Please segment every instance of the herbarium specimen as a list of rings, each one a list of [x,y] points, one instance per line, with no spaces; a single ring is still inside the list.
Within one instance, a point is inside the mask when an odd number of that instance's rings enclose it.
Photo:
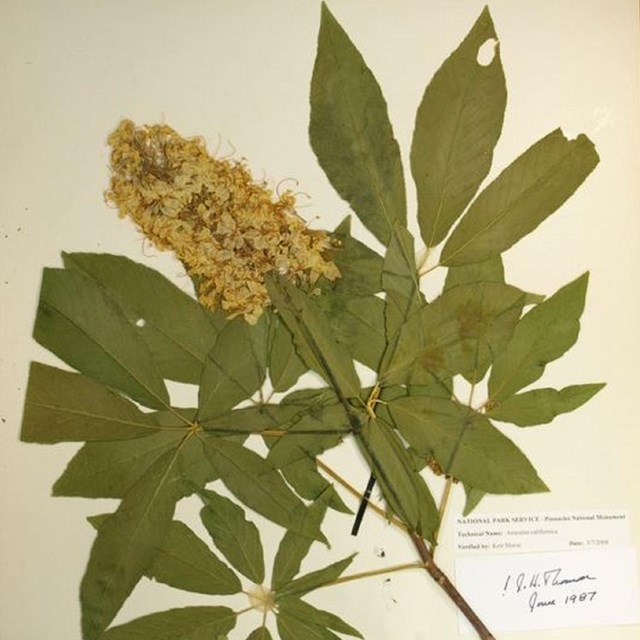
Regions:
[[[228,637],[242,613],[224,604],[224,596],[247,592],[249,609],[263,611],[263,622],[247,640],[293,640],[362,635],[335,614],[316,608],[305,597],[316,589],[360,577],[348,573],[351,555],[313,572],[300,572],[312,544],[328,542],[321,528],[327,510],[350,513],[340,494],[355,490],[321,456],[327,450],[352,440],[372,474],[353,525],[356,531],[362,517],[382,517],[412,542],[417,555],[404,566],[425,571],[425,590],[442,587],[483,639],[494,637],[436,563],[438,532],[452,486],[466,493],[468,514],[486,494],[524,494],[548,490],[528,458],[494,423],[510,423],[522,427],[546,423],[590,400],[603,384],[577,384],[560,389],[531,387],[577,340],[588,280],[586,273],[547,297],[531,294],[506,281],[501,254],[555,212],[598,164],[598,154],[584,134],[570,140],[558,129],[539,139],[485,186],[505,112],[506,88],[496,36],[488,8],[430,81],[418,109],[410,156],[422,250],[408,231],[405,174],[380,87],[353,43],[324,4],[311,86],[310,145],[331,184],[385,249],[382,255],[351,235],[349,218],[332,231],[311,230],[296,210],[296,196],[289,191],[277,194],[252,177],[244,161],[211,157],[201,139],[185,139],[167,125],[140,126],[124,120],[110,136],[112,177],[106,198],[156,247],[173,251],[193,283],[193,297],[147,266],[121,256],[83,253],[63,254],[64,268],[45,268],[33,336],[74,371],[33,362],[26,397],[21,439],[37,443],[85,442],[54,486],[54,495],[119,499],[117,511],[89,517],[97,532],[80,589],[83,640],[198,640]],[[126,600],[143,577],[212,597],[211,605],[178,608],[111,625]],[[206,541],[174,516],[177,502],[189,496],[201,499]],[[279,549],[268,569],[253,511],[283,528]],[[174,407],[164,380],[199,385],[197,408]],[[420,284],[434,269],[447,270],[442,291],[428,301]],[[444,493],[434,497],[426,479],[432,474],[444,475]],[[304,389],[298,379],[311,371],[323,382]],[[486,42],[495,42],[491,61],[479,61],[479,51]],[[361,364],[376,375],[364,383]]]

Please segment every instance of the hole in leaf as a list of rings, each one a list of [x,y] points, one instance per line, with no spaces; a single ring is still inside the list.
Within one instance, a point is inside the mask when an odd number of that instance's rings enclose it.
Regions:
[[[478,64],[482,66],[488,66],[492,63],[496,53],[498,42],[495,38],[490,38],[485,41],[478,49],[477,60]]]
[[[141,328],[145,327],[146,323],[146,320],[142,318],[138,318],[140,319],[136,320],[135,325],[140,328]]]

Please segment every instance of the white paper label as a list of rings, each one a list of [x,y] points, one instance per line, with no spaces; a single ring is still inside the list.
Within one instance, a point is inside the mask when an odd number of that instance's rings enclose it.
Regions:
[[[456,565],[457,583],[459,590],[490,629],[497,631],[517,631],[637,623],[640,619],[635,550],[628,547],[546,553],[481,555],[458,558]],[[461,620],[461,631],[472,631],[465,620]]]
[[[459,517],[456,522],[456,531],[455,548],[458,555],[474,554],[479,555],[564,550],[625,546],[630,542],[629,516],[627,511],[619,510],[548,512],[508,514],[483,514],[465,518]]]

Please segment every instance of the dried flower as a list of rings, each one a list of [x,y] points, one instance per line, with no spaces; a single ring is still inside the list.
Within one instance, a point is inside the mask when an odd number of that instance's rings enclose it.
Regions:
[[[301,286],[311,290],[321,276],[333,281],[341,275],[328,256],[332,241],[326,232],[310,230],[296,213],[294,193],[287,191],[276,197],[265,183],[255,182],[243,161],[211,158],[201,138],[185,139],[166,125],[136,127],[132,121],[124,120],[110,136],[112,178],[107,200],[117,206],[122,217],[129,216],[158,249],[172,249],[191,275],[197,277],[199,301],[212,309],[221,308],[231,317],[242,315],[249,323],[255,323],[269,302],[264,275],[276,270]]]

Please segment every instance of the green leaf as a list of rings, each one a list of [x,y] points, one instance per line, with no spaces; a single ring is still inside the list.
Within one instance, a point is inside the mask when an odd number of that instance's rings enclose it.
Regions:
[[[213,640],[220,636],[224,636],[234,628],[236,623],[236,613],[227,607],[193,606],[150,614],[110,629],[101,636],[101,640]]]
[[[382,290],[382,271],[383,257],[363,243],[351,236],[351,218],[347,216],[332,234],[332,239],[338,243],[338,247],[332,255],[332,259],[340,271],[341,277],[334,282],[331,287],[333,291],[346,296],[367,297]]]
[[[585,273],[574,281],[564,286],[548,299],[531,309],[518,323],[510,340],[493,365],[488,385],[490,398],[493,403],[501,402],[524,387],[534,382],[541,377],[547,364],[563,355],[577,340],[580,328],[579,319],[583,311],[589,274]]]
[[[236,318],[228,323],[220,333],[214,347],[208,355],[204,367],[199,394],[199,420],[204,421],[224,414],[240,402],[250,398],[261,386],[265,378],[264,359],[252,336],[252,328],[241,318]]]
[[[258,530],[254,524],[246,519],[244,510],[232,501],[210,490],[206,490],[199,493],[206,506],[201,510],[200,515],[203,523],[217,547],[234,567],[253,582],[257,584],[264,582],[265,572],[263,549]]]
[[[484,492],[476,489],[465,484],[466,499],[463,511],[463,516],[466,517],[477,507],[483,498],[487,494]]]
[[[227,487],[243,504],[277,524],[315,539],[321,536],[319,530],[308,527],[304,520],[305,506],[286,484],[278,471],[262,457],[238,443],[217,438],[207,438],[205,450],[211,464]]]
[[[267,628],[262,626],[253,631],[247,638],[247,640],[272,640],[272,636]]]
[[[351,354],[352,358],[364,364],[373,370],[377,370],[384,351],[386,347],[385,324],[384,312],[386,303],[379,297],[371,295],[365,297],[340,295],[333,293],[325,294],[319,296],[318,303],[328,318],[334,337],[340,348]]]
[[[380,298],[373,296],[362,298],[351,298],[347,300],[342,313],[336,318],[338,325],[336,339],[342,342],[350,351],[354,358],[371,369],[377,372],[387,344],[385,333],[385,302]]]
[[[325,491],[333,487],[318,471],[315,459],[309,457],[305,457],[285,466],[281,470],[287,482],[296,492],[301,497],[308,500],[315,500]],[[331,491],[330,508],[342,513],[351,514],[353,513],[345,504],[336,491]]]
[[[155,552],[148,568],[145,573],[146,577],[182,590],[213,595],[222,595],[240,593],[242,586],[236,574],[212,552],[206,544],[185,524],[174,519],[170,524],[167,534]],[[87,518],[97,530],[109,518],[111,514],[101,514]]]
[[[209,433],[216,436],[221,436],[233,434],[245,434],[260,433],[267,429],[287,429],[298,420],[299,409],[295,407],[289,407],[284,405],[268,404],[256,405],[238,408],[216,417],[200,421],[199,424]]]
[[[459,371],[472,384],[482,380],[496,355],[500,353],[511,336],[520,317],[525,299],[524,294],[518,289],[499,282],[478,282],[472,284],[459,286],[446,292],[446,301],[442,301],[443,307],[450,306],[454,311],[459,339],[451,355],[449,367],[452,373]],[[438,299],[433,304],[434,310],[438,305]]]
[[[568,199],[597,165],[599,158],[591,141],[583,134],[569,141],[559,129],[552,132],[533,145],[517,159],[478,195],[443,247],[440,262],[445,266],[468,264],[485,260],[501,253],[533,230]]]
[[[390,349],[393,350],[394,346],[393,338],[402,324],[415,312],[424,306],[424,298],[420,290],[420,284],[415,261],[414,241],[412,236],[407,230],[396,226],[395,232],[385,255],[383,266],[383,287],[386,295],[385,324],[387,338],[390,343]]]
[[[174,520],[170,525],[166,536],[157,550],[149,567],[146,572],[147,577],[179,589],[199,593],[218,595],[239,593],[242,589],[240,581],[234,572],[212,552],[206,544],[188,527],[184,523]]]
[[[367,421],[357,438],[357,442],[374,475],[391,510],[401,518],[411,529],[420,533],[423,537],[430,538],[438,527],[439,519],[437,508],[429,490],[416,470],[412,460],[407,451],[392,428],[381,419]]]
[[[185,497],[197,491],[197,489],[205,487],[208,483],[218,479],[218,475],[216,471],[212,466],[207,455],[205,446],[201,438],[193,437],[181,448],[178,461],[180,472],[185,480],[185,487],[184,495]],[[243,442],[243,437],[239,436],[235,440],[239,442]]]
[[[451,400],[426,396],[417,396],[397,399],[389,402],[388,408],[398,429],[410,445],[422,456],[433,455],[445,473],[481,491],[497,494],[511,494],[534,493],[548,490],[525,455],[484,416]]]
[[[267,284],[270,298],[293,335],[298,352],[309,367],[317,373],[344,399],[359,397],[360,385],[350,354],[337,345],[328,321],[320,308],[303,292],[282,278],[278,280],[269,280]]]
[[[271,336],[269,356],[269,376],[273,390],[277,392],[284,392],[293,386],[301,375],[307,371],[307,367],[297,353],[291,333],[278,315],[273,315],[271,322]]]
[[[495,420],[512,423],[523,427],[547,423],[551,422],[557,415],[570,412],[583,405],[605,386],[605,383],[595,384],[572,385],[559,390],[548,388],[534,390],[509,397],[498,403],[490,404],[487,410],[487,415]]]
[[[288,583],[299,572],[302,561],[306,556],[313,542],[309,537],[300,535],[292,531],[286,531],[279,545],[274,562],[271,581],[271,588],[277,591]],[[334,489],[328,488],[307,510],[305,517],[309,519],[311,528],[320,528]]]
[[[323,2],[317,54],[313,71],[310,96],[311,108],[309,132],[311,145],[327,177],[340,196],[347,201],[366,227],[384,244],[388,244],[395,223],[406,225],[406,201],[404,179],[399,149],[388,117],[386,104],[378,84],[359,52]]]
[[[158,409],[170,405],[166,388],[147,347],[134,326],[111,299],[91,280],[75,270],[44,269],[39,304],[34,331],[34,338],[42,345],[75,369],[113,388],[120,390],[145,406]]]
[[[321,627],[325,627],[346,635],[363,638],[362,634],[335,614],[319,609],[298,598],[282,598],[278,602],[279,615],[285,614],[285,616],[297,619],[302,622],[307,622]]]
[[[448,268],[444,288],[444,290],[452,289],[460,285],[478,282],[491,282],[504,283],[505,281],[503,260],[499,254],[482,262]]]
[[[97,640],[108,626],[145,572],[168,530],[176,504],[181,492],[180,479],[175,463],[177,451],[169,451],[158,459],[126,494],[117,511],[102,524],[92,548],[86,571],[81,583],[82,627],[84,640]]]
[[[384,378],[385,384],[409,384],[422,385],[461,373],[473,381],[481,380],[493,359],[504,347],[518,321],[524,301],[523,293],[514,287],[497,282],[476,282],[448,289],[429,305],[416,312],[401,328],[393,358],[386,368]]]
[[[350,431],[350,426],[343,407],[334,401],[326,404],[315,404],[313,400],[311,405],[303,406],[298,412],[296,421],[292,423],[286,434],[278,438],[271,444],[269,453],[267,457],[268,461],[278,468],[282,468],[296,461],[310,456],[314,457],[331,448],[337,446]]]
[[[65,371],[33,361],[30,370],[22,425],[21,438],[24,442],[55,443],[66,441],[122,440],[155,434],[158,428],[153,415],[143,413],[130,401],[93,380],[79,374]]]
[[[296,596],[300,597],[314,590],[327,585],[339,578],[353,560],[355,553],[322,569],[308,573],[290,582],[279,590],[275,595],[277,602],[280,602],[281,598],[292,596]]]
[[[492,62],[485,66],[478,62],[479,49],[489,40],[497,38],[489,10],[485,7],[472,29],[460,45],[442,65],[428,85],[417,113],[411,152],[411,169],[417,187],[418,203],[418,219],[423,240],[428,248],[439,244],[470,202],[491,167],[493,151],[501,131],[507,95],[498,43]]]
[[[394,360],[400,339],[400,330],[409,318],[425,306],[425,301],[420,289],[420,284],[415,261],[413,238],[407,230],[397,227],[385,255],[383,270],[383,285],[385,293],[385,308],[384,312],[385,320],[386,346],[378,371],[380,379],[386,379],[388,371]]]
[[[277,615],[277,627],[281,640],[299,640],[303,638],[306,640],[340,640],[338,636],[325,627],[316,625],[309,621],[301,620],[296,617],[290,616],[287,612]]]
[[[105,289],[108,295],[122,310],[149,348],[163,378],[198,384],[206,357],[216,340],[222,321],[208,312],[203,306],[156,271],[122,256],[106,254],[72,253],[63,255],[65,266],[79,270]]]
[[[269,363],[271,347],[271,333],[270,329],[271,321],[271,314],[267,313],[263,313],[259,318],[255,324],[246,323],[253,353],[263,381],[266,376],[266,373]]]
[[[135,483],[153,464],[161,456],[169,450],[174,450],[187,433],[186,428],[182,433],[161,431],[149,437],[132,440],[94,443],[86,443],[73,457],[62,475],[53,486],[53,496],[71,496],[91,498],[122,498]]]

